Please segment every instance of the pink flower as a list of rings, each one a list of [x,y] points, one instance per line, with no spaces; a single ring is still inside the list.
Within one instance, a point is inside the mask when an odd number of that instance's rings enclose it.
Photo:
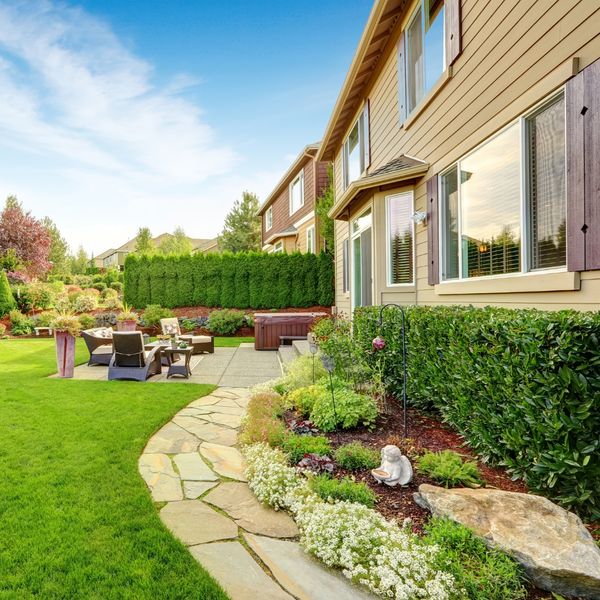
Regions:
[[[380,336],[378,336],[373,339],[372,343],[373,349],[378,351],[384,349],[386,345],[385,339]]]

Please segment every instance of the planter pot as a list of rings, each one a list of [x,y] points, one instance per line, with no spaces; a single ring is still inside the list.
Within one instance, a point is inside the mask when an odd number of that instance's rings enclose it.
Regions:
[[[125,321],[117,321],[117,331],[136,331],[137,326],[137,322],[134,320],[127,320]]]
[[[74,373],[75,353],[75,337],[67,332],[63,331],[55,331],[55,337],[58,375],[62,378],[72,378]]]

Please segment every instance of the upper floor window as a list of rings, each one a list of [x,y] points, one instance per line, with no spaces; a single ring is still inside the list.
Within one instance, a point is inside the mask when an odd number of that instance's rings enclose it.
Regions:
[[[422,0],[413,14],[405,31],[405,47],[406,105],[409,113],[413,110],[436,83],[444,71],[445,65],[444,0]]]
[[[304,175],[303,171],[291,182],[289,190],[289,205],[290,215],[294,213],[304,205]]]
[[[564,98],[562,93],[524,116],[455,164],[440,177],[442,251],[441,258],[443,280],[459,279],[524,272],[565,266],[566,262],[565,111]]]
[[[361,177],[368,167],[370,162],[369,139],[369,106],[367,102],[357,119],[343,145],[343,181],[345,189],[352,182]]]
[[[273,220],[273,212],[272,207],[269,207],[266,212],[265,215],[265,230],[267,231],[271,229],[272,228]]]

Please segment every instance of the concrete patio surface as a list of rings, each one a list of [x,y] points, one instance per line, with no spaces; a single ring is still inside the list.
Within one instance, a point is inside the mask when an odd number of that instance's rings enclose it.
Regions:
[[[246,388],[281,376],[282,371],[277,352],[273,351],[255,351],[253,343],[242,343],[238,348],[215,348],[214,354],[205,354],[192,356],[190,365],[192,370],[192,376],[188,379],[178,376],[167,378],[167,367],[163,366],[162,374],[151,377],[147,382],[165,382],[210,384],[227,387]],[[78,380],[107,380],[108,367],[100,365],[85,365],[76,366],[73,379]]]

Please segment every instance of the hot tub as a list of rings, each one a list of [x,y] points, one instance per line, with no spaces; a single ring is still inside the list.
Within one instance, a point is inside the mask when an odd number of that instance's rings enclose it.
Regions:
[[[277,350],[282,343],[287,338],[292,338],[305,339],[312,325],[316,319],[328,316],[327,313],[315,312],[305,312],[301,313],[255,313],[255,350]]]

